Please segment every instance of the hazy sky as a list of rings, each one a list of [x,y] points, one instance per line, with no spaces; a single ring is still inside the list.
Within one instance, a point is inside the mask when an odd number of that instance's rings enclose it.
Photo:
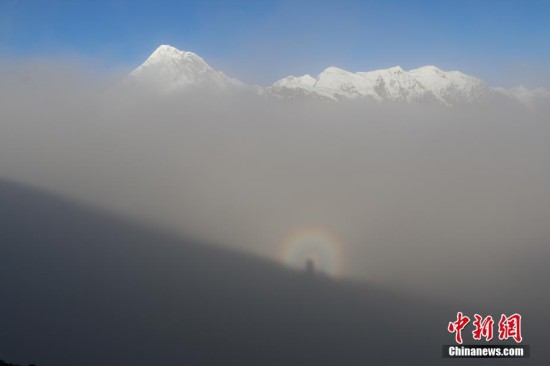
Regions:
[[[432,63],[444,69],[457,69],[484,79],[492,84],[509,86],[519,84],[535,87],[550,85],[546,64],[550,64],[550,46],[547,41],[550,33],[550,3],[546,1],[377,1],[219,1],[92,1],[30,1],[0,0],[0,61],[34,57],[73,57],[87,60],[100,67],[110,69],[130,69],[140,64],[159,44],[168,43],[181,49],[194,51],[204,57],[213,66],[250,83],[268,84],[289,74],[318,73],[328,66],[334,65],[354,71],[360,71],[399,65],[407,69]]]

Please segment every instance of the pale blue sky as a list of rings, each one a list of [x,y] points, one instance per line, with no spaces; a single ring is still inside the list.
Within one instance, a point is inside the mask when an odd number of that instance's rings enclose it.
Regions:
[[[337,66],[353,71],[362,71],[399,65],[407,69],[432,63],[446,70],[457,69],[482,78],[493,84],[512,85],[522,83],[532,87],[549,86],[550,44],[550,1],[476,0],[413,1],[409,0],[377,1],[204,1],[141,1],[0,0],[0,60],[76,56],[113,69],[130,69],[142,62],[159,44],[168,43],[182,49],[196,52],[214,67],[250,83],[267,84],[287,75],[309,73],[315,75],[328,66]]]

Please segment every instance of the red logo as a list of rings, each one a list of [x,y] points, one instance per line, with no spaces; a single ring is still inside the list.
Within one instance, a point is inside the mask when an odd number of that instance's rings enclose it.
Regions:
[[[470,318],[466,316],[463,316],[462,312],[458,312],[457,315],[457,320],[454,322],[450,322],[448,326],[448,331],[452,333],[456,333],[455,336],[455,340],[458,344],[462,344],[462,336],[461,332],[464,328],[470,321]]]
[[[486,341],[490,341],[493,337],[493,328],[494,322],[492,316],[488,316],[484,318],[478,314],[474,314],[475,320],[473,323],[476,329],[472,332],[474,340],[481,340],[482,336]]]
[[[521,327],[521,315],[516,313],[507,317],[504,313],[501,316],[498,325],[498,336],[499,340],[505,340],[512,338],[518,343],[522,342]],[[491,315],[484,317],[478,314],[474,314],[475,319],[472,323],[475,329],[472,331],[473,339],[476,340],[481,340],[483,337],[487,342],[493,339],[493,335],[494,321]],[[458,312],[456,321],[449,322],[447,330],[451,333],[455,333],[455,339],[456,343],[463,344],[462,331],[470,322],[470,318],[461,312]]]
[[[502,314],[498,325],[499,329],[499,339],[504,340],[509,338],[513,338],[518,344],[522,341],[521,328],[521,315],[516,313],[508,317]]]

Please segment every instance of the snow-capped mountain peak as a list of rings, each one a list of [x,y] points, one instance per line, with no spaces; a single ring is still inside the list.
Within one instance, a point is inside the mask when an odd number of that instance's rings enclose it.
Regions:
[[[185,61],[188,63],[193,64],[205,68],[209,67],[207,63],[200,57],[193,52],[185,51],[181,51],[174,47],[169,45],[161,45],[154,51],[140,67],[143,68],[149,66],[149,67],[156,64],[161,64],[167,62],[172,62],[176,64]]]
[[[228,77],[223,73],[215,70],[211,67],[199,56],[193,52],[181,51],[176,48],[169,45],[161,45],[146,59],[144,63],[134,70],[130,75],[131,79],[141,83],[144,83],[160,90],[170,92],[185,89],[191,87],[211,91],[223,91],[232,88],[240,88],[245,85],[236,79]]]

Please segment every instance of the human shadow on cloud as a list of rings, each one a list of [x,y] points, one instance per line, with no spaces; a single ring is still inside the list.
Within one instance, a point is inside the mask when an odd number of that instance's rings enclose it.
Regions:
[[[452,343],[452,335],[446,332],[451,306],[402,294],[371,284],[332,279],[326,276],[291,270],[257,257],[180,237],[74,203],[46,192],[8,181],[0,181],[0,358],[21,364],[34,363],[40,366],[86,365],[321,365],[442,364],[441,345]]]

